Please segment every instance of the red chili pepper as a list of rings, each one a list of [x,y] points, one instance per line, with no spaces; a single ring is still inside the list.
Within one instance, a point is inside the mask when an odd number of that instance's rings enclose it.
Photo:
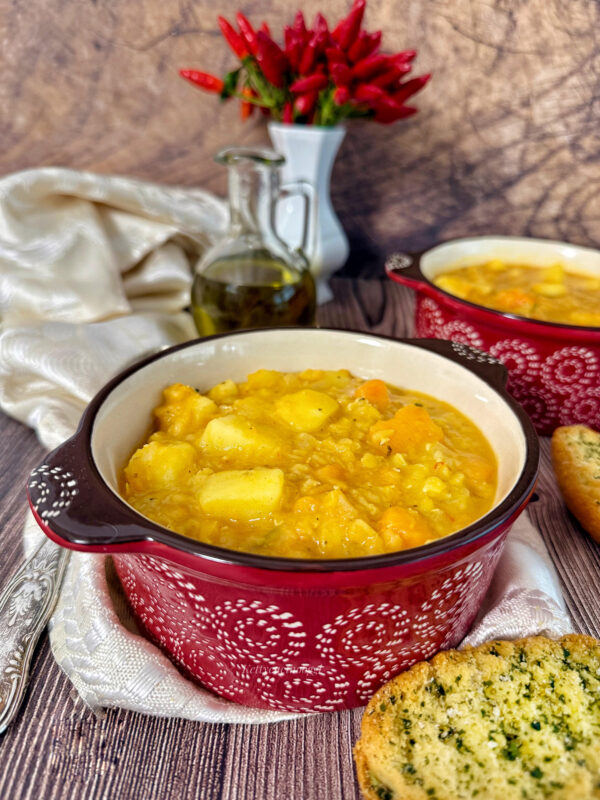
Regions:
[[[254,104],[246,101],[241,101],[240,108],[240,116],[243,121],[249,118],[252,114],[254,110]]]
[[[245,41],[242,37],[224,17],[220,16],[218,18],[218,24],[223,35],[233,52],[241,59],[247,56],[249,53],[247,45]]]
[[[390,68],[370,79],[370,84],[383,88],[387,88],[389,87],[402,76],[406,73],[406,70],[398,66],[394,65],[390,67]],[[405,67],[409,65],[401,65]]]
[[[260,67],[266,79],[275,86],[279,88],[283,87],[284,83],[284,76],[289,67],[289,62],[285,53],[263,30],[259,30],[257,34],[257,59]]]
[[[348,60],[353,63],[355,63],[368,55],[366,51],[369,45],[369,35],[366,31],[360,30],[357,37],[347,52]]]
[[[318,97],[318,92],[313,91],[302,94],[297,97],[294,102],[294,106],[297,113],[303,116],[308,116],[314,110]]]
[[[317,52],[319,56],[324,56],[326,47],[335,46],[328,31],[320,31],[316,34],[317,40]]]
[[[314,34],[306,45],[301,58],[299,71],[301,75],[306,75],[312,72],[318,57],[320,54],[324,44],[324,38],[322,34]]]
[[[348,86],[351,82],[353,77],[351,68],[344,64],[333,64],[330,69],[331,75],[336,86]]]
[[[401,62],[399,63],[394,63],[395,68],[399,70],[402,75],[410,73],[412,70],[412,62]]]
[[[309,41],[302,54],[299,67],[299,73],[302,75],[309,73],[313,68],[316,60],[315,47],[313,43]]]
[[[426,74],[414,78],[400,85],[399,89],[391,95],[392,99],[398,104],[402,104],[406,100],[422,89],[431,78],[431,74]]]
[[[315,17],[313,22],[312,31],[316,34],[329,34],[328,24],[325,17],[319,11]]]
[[[181,69],[179,72],[180,76],[197,86],[207,91],[218,93],[220,94],[224,88],[224,82],[218,77],[208,73],[195,70],[185,69]]]
[[[266,34],[269,38],[272,36],[270,28],[267,23],[263,21],[260,26],[259,30]]]
[[[307,34],[307,29],[304,17],[302,11],[298,11],[295,17],[294,22],[292,27],[297,34],[305,41]]]
[[[282,122],[288,124],[293,123],[293,107],[290,101],[285,103],[282,114]]]
[[[355,63],[376,52],[380,45],[382,37],[382,32],[378,31],[370,34],[365,31],[359,31],[357,38],[347,52],[348,58],[350,62]]]
[[[296,40],[296,36],[295,32],[291,26],[286,25],[284,28],[284,49],[287,54],[289,49]]]
[[[249,51],[254,55],[256,54],[256,33],[252,25],[242,12],[238,11],[236,15],[236,19],[242,36],[246,43]]]
[[[353,76],[357,79],[364,80],[383,71],[389,67],[390,63],[389,56],[382,54],[375,54],[363,59],[355,64],[352,68]]]
[[[408,50],[397,53],[390,57],[395,64],[399,64],[407,62],[412,62],[418,53],[414,50]]]
[[[319,73],[314,73],[316,74],[301,78],[293,83],[289,86],[290,92],[302,94],[308,92],[319,91],[323,89],[328,85],[329,81],[326,75]]]
[[[291,70],[294,72],[299,72],[303,49],[303,44],[295,32],[292,37],[288,38],[290,42],[286,43],[285,52],[288,58]]]
[[[382,96],[374,105],[375,112],[374,119],[378,122],[388,124],[392,123],[400,119],[405,118],[417,113],[418,109],[413,107],[399,105],[391,98],[387,96]]]
[[[361,26],[366,4],[365,0],[355,0],[352,8],[348,16],[339,23],[332,33],[333,38],[344,51],[348,50],[356,40]]]
[[[340,86],[334,91],[333,98],[334,102],[338,105],[343,105],[349,102],[351,98],[349,89],[344,86]]]
[[[242,120],[245,120],[251,116],[255,108],[255,104],[246,100],[242,100],[240,106],[240,115]],[[255,91],[248,87],[242,87],[241,92],[242,96],[248,98],[253,98],[258,96]]]
[[[354,90],[354,98],[359,102],[365,102],[369,103],[382,97],[386,94],[381,88],[371,84],[361,84]]]
[[[302,40],[295,30],[290,26],[284,26],[284,51],[288,57],[291,66],[294,71],[296,71],[299,64],[302,48]],[[298,62],[296,65],[294,61]]]
[[[346,64],[347,62],[345,54],[337,47],[329,47],[325,49],[325,54],[329,66],[337,63]]]

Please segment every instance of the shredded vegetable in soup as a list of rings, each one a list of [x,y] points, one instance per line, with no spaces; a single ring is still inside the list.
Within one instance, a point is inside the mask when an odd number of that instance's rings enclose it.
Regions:
[[[445,272],[434,279],[434,284],[453,295],[488,308],[544,321],[570,325],[600,327],[600,277],[567,271],[560,263],[543,269],[522,264],[510,264],[497,259],[478,265],[458,268]]]
[[[476,425],[447,403],[419,393],[394,387],[379,380],[362,380],[345,371],[306,370],[295,374],[260,369],[240,384],[228,379],[205,392],[178,383],[165,388],[162,402],[154,411],[155,430],[144,445],[135,451],[123,471],[123,495],[141,514],[185,536],[222,547],[266,555],[302,558],[347,558],[405,550],[441,538],[473,522],[491,509],[496,491],[497,469],[493,450]]]

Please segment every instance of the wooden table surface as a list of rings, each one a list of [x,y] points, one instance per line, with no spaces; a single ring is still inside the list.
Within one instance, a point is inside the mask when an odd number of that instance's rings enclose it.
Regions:
[[[68,680],[55,664],[45,637],[35,655],[28,697],[17,719],[0,740],[0,797],[4,800],[55,800],[59,798],[150,800],[197,798],[208,800],[351,800],[359,797],[350,753],[359,731],[361,710],[324,714],[265,726],[204,724],[176,719],[157,719],[117,709],[97,716],[76,697]],[[548,441],[544,439],[537,499],[529,505],[531,517],[541,532],[558,571],[576,630],[600,636],[600,550],[565,511],[556,487],[550,463]],[[24,483],[29,472],[45,455],[30,429],[0,414],[0,525],[3,557],[0,561],[0,584],[4,583],[22,558],[21,531],[25,515]],[[343,328],[358,328],[396,336],[411,335],[412,299],[407,290],[384,281],[340,279],[334,281],[335,300],[320,309],[320,324]]]

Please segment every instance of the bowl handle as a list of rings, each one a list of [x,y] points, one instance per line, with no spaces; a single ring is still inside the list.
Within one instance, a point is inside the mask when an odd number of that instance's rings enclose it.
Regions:
[[[410,342],[438,353],[449,359],[466,367],[494,387],[503,390],[507,387],[508,370],[498,359],[486,352],[462,342],[439,339],[415,339]]]
[[[417,253],[397,252],[388,257],[385,263],[385,271],[387,276],[398,283],[414,288],[419,288],[427,283],[426,279],[421,270],[420,263],[423,252]]]
[[[45,460],[31,472],[27,485],[27,493],[30,506],[36,520],[44,532],[57,543],[72,549],[94,552],[118,552],[126,542],[138,542],[147,538],[147,531],[139,526],[138,515],[106,485],[100,476],[85,441],[83,432],[79,431],[46,456]]]

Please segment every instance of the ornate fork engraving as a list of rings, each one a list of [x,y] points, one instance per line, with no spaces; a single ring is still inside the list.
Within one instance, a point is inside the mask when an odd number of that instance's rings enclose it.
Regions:
[[[69,553],[46,538],[32,556],[20,566],[0,595],[0,734],[5,731],[18,710],[24,695],[29,675],[29,669],[34,649],[40,635],[45,627],[57,600]]]

